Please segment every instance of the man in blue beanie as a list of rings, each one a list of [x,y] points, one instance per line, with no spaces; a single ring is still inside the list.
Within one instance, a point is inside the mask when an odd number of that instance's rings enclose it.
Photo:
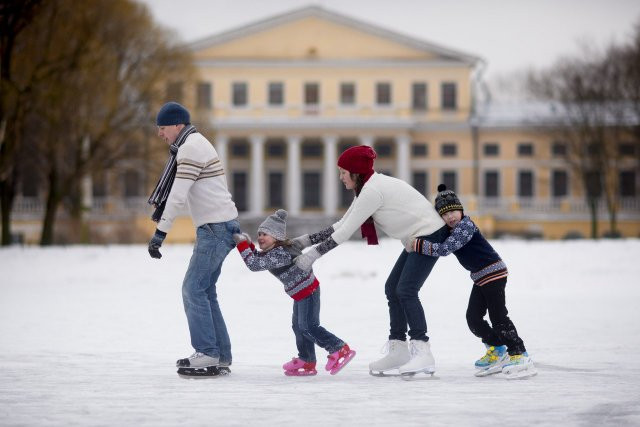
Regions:
[[[179,374],[193,376],[213,376],[229,373],[232,359],[230,341],[225,323],[217,300],[216,285],[224,259],[235,245],[232,235],[240,232],[237,209],[229,192],[223,166],[214,147],[190,122],[190,114],[185,107],[175,102],[168,102],[159,110],[156,120],[159,135],[170,147],[169,160],[148,202],[156,208],[152,218],[159,224],[147,248],[152,258],[161,258],[160,248],[176,217],[186,208],[189,212],[196,230],[196,243],[182,286],[183,303],[188,322],[192,345],[195,351],[191,356],[176,362]]]

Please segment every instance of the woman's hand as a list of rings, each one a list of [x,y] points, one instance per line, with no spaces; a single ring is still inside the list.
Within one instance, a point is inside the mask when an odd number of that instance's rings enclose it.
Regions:
[[[290,240],[291,244],[292,247],[299,250],[302,250],[312,245],[312,243],[310,239],[309,234],[305,234],[298,237],[294,238]]]

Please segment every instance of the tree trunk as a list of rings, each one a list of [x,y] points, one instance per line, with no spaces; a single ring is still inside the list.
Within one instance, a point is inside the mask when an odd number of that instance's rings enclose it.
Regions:
[[[591,239],[598,239],[598,202],[597,198],[589,198],[588,202],[591,215]]]
[[[15,195],[15,190],[12,179],[0,181],[0,209],[2,220],[2,225],[1,227],[2,231],[1,246],[7,246],[12,243],[11,232],[11,215],[12,207]]]
[[[49,191],[47,197],[45,212],[42,225],[42,231],[40,245],[43,246],[51,246],[54,242],[54,229],[57,209],[60,201],[60,197],[58,189],[57,176],[58,176],[57,171],[54,166],[49,174]]]

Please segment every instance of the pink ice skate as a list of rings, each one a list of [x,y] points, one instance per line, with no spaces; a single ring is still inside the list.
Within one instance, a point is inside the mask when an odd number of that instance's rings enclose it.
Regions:
[[[330,372],[331,375],[335,375],[352,360],[356,353],[353,349],[352,351],[346,343],[341,349],[333,353],[328,356],[328,361],[325,369]]]
[[[284,373],[287,376],[312,376],[317,374],[316,366],[316,362],[306,362],[298,358],[294,358],[288,362],[283,365]]]

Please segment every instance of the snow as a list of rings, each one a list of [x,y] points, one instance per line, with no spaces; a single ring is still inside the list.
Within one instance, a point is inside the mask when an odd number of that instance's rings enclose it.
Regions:
[[[234,359],[230,378],[187,380],[177,377],[173,361],[192,353],[181,298],[181,283],[192,247],[180,245],[162,247],[163,259],[151,260],[144,246],[68,247],[45,248],[15,247],[0,250],[0,425],[53,426],[85,425],[216,426],[276,425],[431,425],[435,426],[514,425],[640,425],[640,286],[640,239],[608,241],[492,241],[509,267],[507,308],[539,370],[538,377],[510,382],[497,376],[474,378],[473,361],[484,353],[482,343],[467,330],[465,312],[471,281],[453,256],[439,260],[421,292],[439,380],[406,382],[396,378],[378,378],[368,375],[368,363],[382,356],[379,352],[388,335],[388,316],[383,283],[402,248],[397,241],[384,240],[375,248],[360,242],[347,242],[320,259],[314,267],[322,287],[321,324],[349,343],[358,352],[354,360],[335,377],[321,369],[316,377],[285,377],[279,367],[296,353],[290,323],[292,301],[270,274],[249,272],[234,249],[227,258],[218,285],[218,293],[232,340]],[[317,348],[318,360],[326,360],[324,350]]]

